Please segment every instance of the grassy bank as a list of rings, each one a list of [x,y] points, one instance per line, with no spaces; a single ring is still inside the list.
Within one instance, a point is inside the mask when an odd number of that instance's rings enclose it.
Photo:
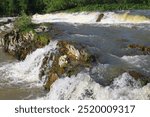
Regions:
[[[89,5],[77,7],[70,9],[65,10],[68,12],[74,12],[89,11],[105,11],[120,10],[150,10],[150,5],[140,4],[101,4],[103,5],[99,4],[94,4],[96,5]]]

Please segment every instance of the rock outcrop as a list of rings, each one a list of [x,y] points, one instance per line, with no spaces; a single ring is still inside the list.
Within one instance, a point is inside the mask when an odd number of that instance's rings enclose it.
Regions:
[[[134,50],[139,51],[143,53],[144,55],[149,54],[150,54],[150,47],[142,45],[136,44],[130,44],[129,43],[128,48],[132,49],[136,49]]]
[[[96,20],[96,22],[100,22],[101,20],[104,16],[104,14],[99,14]]]
[[[73,75],[77,75],[78,73],[86,68],[90,68],[95,59],[95,57],[86,49],[81,45],[76,43],[65,41],[59,41],[57,45],[57,49],[55,53],[48,53],[44,59],[43,58],[43,63],[41,67],[40,76],[41,80],[45,80],[45,84],[44,85],[45,89],[50,90],[50,86],[59,78],[65,77],[67,76],[69,77]]]
[[[24,60],[26,56],[26,55],[30,53],[38,48],[42,48],[43,46],[47,45],[54,36],[59,34],[60,32],[60,31],[54,28],[52,24],[34,24],[33,29],[33,30],[23,32],[13,28],[11,30],[3,31],[2,34],[0,32],[0,46],[2,46],[5,52],[6,52],[14,56],[19,60]]]
[[[140,82],[141,86],[148,85],[146,84],[150,83],[150,78],[147,78],[149,77],[139,72],[132,70],[133,71],[128,71],[128,74],[134,78],[135,80]]]
[[[19,60],[24,60],[26,56],[26,55],[30,53],[38,48],[40,48],[48,44],[50,40],[51,39],[49,35],[43,35],[35,33],[32,31],[26,32],[22,32],[14,30],[10,31],[10,32],[5,34],[3,38],[1,39],[3,48],[5,52],[7,52],[12,55],[16,57]]]
[[[35,36],[33,32],[31,31],[26,33],[22,33],[18,31],[14,30],[12,30],[12,31],[6,34],[3,39],[3,45],[4,51],[9,53],[14,56],[19,60],[23,60],[26,56],[29,53],[35,49],[36,47],[33,46],[34,40],[34,36]]]

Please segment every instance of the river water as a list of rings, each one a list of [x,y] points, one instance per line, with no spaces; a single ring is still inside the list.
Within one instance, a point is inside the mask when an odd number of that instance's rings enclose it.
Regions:
[[[133,70],[137,71],[145,75],[150,78],[150,55],[145,55],[141,52],[136,50],[129,49],[128,46],[130,44],[137,44],[141,45],[150,46],[150,11],[120,11],[116,12],[104,12],[104,17],[99,23],[95,22],[98,12],[90,13],[79,13],[71,14],[63,13],[40,15],[34,15],[32,20],[36,23],[47,22],[53,22],[55,27],[59,29],[64,33],[56,37],[55,41],[50,42],[50,44],[44,48],[38,49],[31,54],[27,56],[25,60],[20,62],[9,56],[0,49],[0,99],[63,99],[120,99],[150,99],[150,83],[144,86],[140,86],[139,82],[134,80],[128,73],[128,71]],[[52,52],[56,48],[57,40],[69,40],[81,43],[87,45],[89,50],[96,55],[98,60],[98,64],[91,69],[86,71],[81,71],[77,76],[73,76],[70,78],[61,78],[56,81],[51,88],[50,93],[43,90],[42,83],[38,77],[39,69],[45,53],[49,51]],[[110,79],[114,81],[110,83]]]

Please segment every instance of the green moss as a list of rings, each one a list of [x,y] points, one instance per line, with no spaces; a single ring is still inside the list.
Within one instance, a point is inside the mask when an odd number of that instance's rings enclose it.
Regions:
[[[44,33],[45,34],[41,34],[37,35],[37,38],[36,38],[38,42],[39,42],[43,45],[46,45],[50,42],[51,38],[49,35]]]

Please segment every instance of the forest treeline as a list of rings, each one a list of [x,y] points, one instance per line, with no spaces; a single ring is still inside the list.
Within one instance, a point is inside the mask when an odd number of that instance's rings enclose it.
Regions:
[[[41,13],[51,12],[63,10],[75,8],[89,6],[90,8],[90,5],[98,5],[100,7],[104,5],[110,6],[105,8],[104,10],[111,9],[112,4],[119,5],[125,5],[130,4],[129,6],[139,5],[139,8],[141,5],[150,6],[150,0],[0,0],[0,16],[15,16],[21,14],[23,11],[28,14]],[[124,8],[123,6],[122,8]]]

